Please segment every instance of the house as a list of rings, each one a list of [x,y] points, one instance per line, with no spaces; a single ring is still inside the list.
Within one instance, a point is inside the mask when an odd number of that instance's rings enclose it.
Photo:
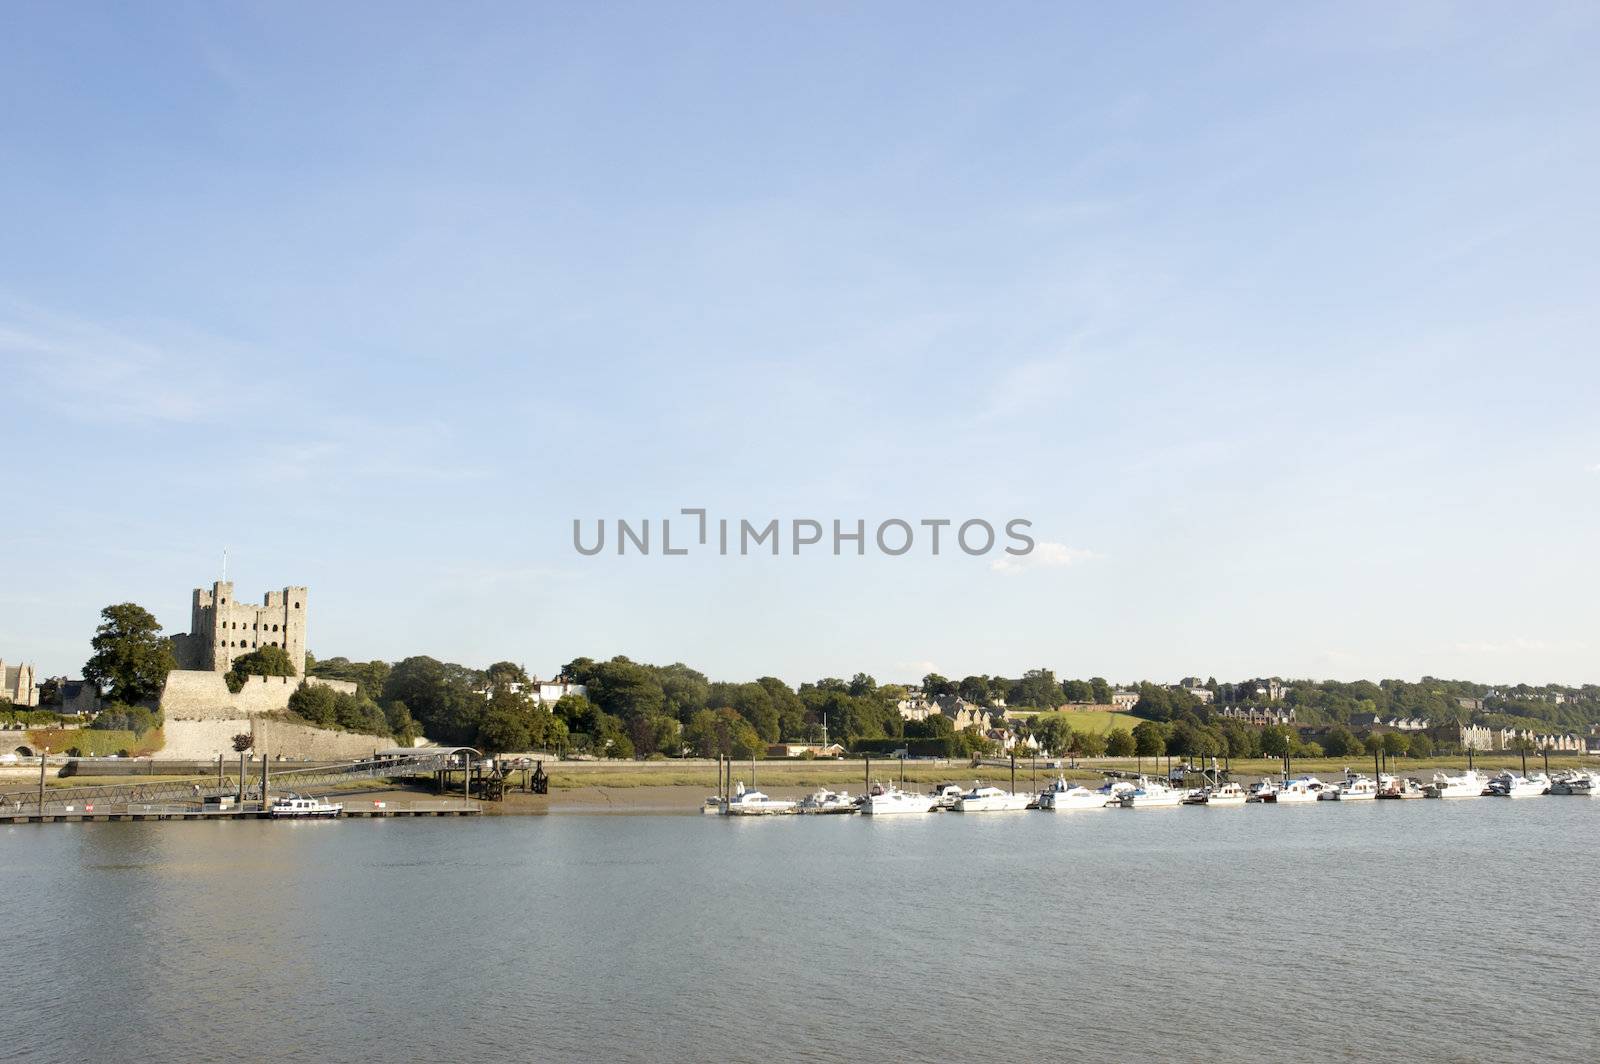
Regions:
[[[826,744],[818,743],[782,743],[769,746],[767,750],[767,758],[800,758],[808,755],[814,757],[841,757],[846,752],[843,746],[835,742]]]
[[[0,659],[0,701],[7,701],[17,707],[35,707],[39,705],[39,690],[36,683],[33,667],[29,664],[7,665]]]
[[[1118,688],[1112,692],[1111,700],[1114,707],[1120,711],[1131,711],[1140,699],[1139,692]]]

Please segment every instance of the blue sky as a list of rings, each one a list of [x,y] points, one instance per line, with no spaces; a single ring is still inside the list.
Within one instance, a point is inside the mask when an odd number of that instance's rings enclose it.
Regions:
[[[190,588],[216,579],[224,546],[240,598],[293,582],[312,586],[311,648],[321,656],[517,660],[544,674],[578,654],[689,662],[719,677],[1008,673],[1043,665],[1072,676],[1290,675],[1594,681],[1600,489],[1597,222],[1600,13],[1591,5],[984,5],[17,5],[0,18],[0,346],[9,519],[0,535],[0,657],[76,676],[101,606],[134,599],[183,631]],[[1028,517],[1048,549],[1010,570],[984,558],[580,558],[570,545],[572,519],[662,517],[688,505],[736,518]]]

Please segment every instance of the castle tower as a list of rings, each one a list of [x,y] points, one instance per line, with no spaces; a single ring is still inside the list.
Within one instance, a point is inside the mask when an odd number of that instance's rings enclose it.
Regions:
[[[187,668],[219,672],[229,671],[235,659],[265,646],[280,646],[287,652],[297,675],[303,675],[305,666],[308,589],[303,586],[288,586],[279,591],[267,592],[261,605],[240,603],[234,598],[232,582],[217,581],[210,590],[195,589],[193,593],[190,635],[177,640],[180,665]]]

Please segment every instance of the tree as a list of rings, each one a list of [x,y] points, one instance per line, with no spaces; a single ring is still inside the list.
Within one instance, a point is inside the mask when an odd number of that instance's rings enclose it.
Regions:
[[[1121,728],[1114,728],[1108,732],[1106,740],[1106,755],[1114,757],[1127,757],[1134,756],[1137,752],[1137,744],[1131,732]]]
[[[1385,754],[1389,756],[1398,756],[1408,752],[1410,744],[1407,736],[1398,732],[1388,732],[1383,735],[1383,746]]]
[[[1136,755],[1142,757],[1159,757],[1166,753],[1167,739],[1166,728],[1158,722],[1146,720],[1134,727],[1133,734]]]
[[[336,722],[336,699],[334,690],[323,684],[312,684],[304,682],[289,696],[288,709],[311,724],[325,727]]]
[[[1384,741],[1382,735],[1375,733],[1368,733],[1362,740],[1363,747],[1366,753],[1370,755],[1380,753],[1384,747]]]
[[[160,635],[161,627],[152,614],[134,603],[123,603],[106,607],[101,612],[102,620],[91,643],[94,653],[83,669],[84,678],[97,685],[102,694],[114,701],[132,704],[151,702],[158,698],[168,672],[175,668],[175,659],[170,640]]]
[[[1349,729],[1343,725],[1336,725],[1327,732],[1322,745],[1328,756],[1340,758],[1360,753],[1364,749],[1362,744]]]
[[[1062,702],[1061,689],[1055,678],[1053,671],[1041,668],[1027,671],[1014,687],[1008,699],[1009,704],[1013,706],[1030,706],[1042,709],[1054,709]]]
[[[528,716],[512,704],[503,702],[491,706],[485,713],[477,731],[478,746],[486,753],[495,754],[528,750],[532,744]]]
[[[1433,743],[1429,736],[1422,732],[1414,732],[1408,738],[1408,753],[1410,757],[1419,759],[1431,757],[1435,749]]]
[[[1291,751],[1294,740],[1294,734],[1284,726],[1276,725],[1266,725],[1261,730],[1261,752],[1265,755],[1271,757],[1283,757]]]
[[[474,745],[477,727],[487,705],[480,689],[480,674],[459,665],[444,663],[425,655],[406,658],[394,666],[383,684],[382,699],[386,705],[396,701],[403,702],[425,734],[438,741],[454,745]]]
[[[951,681],[942,675],[930,672],[922,678],[922,689],[925,697],[931,700],[957,694],[956,685]]]
[[[294,665],[284,648],[268,645],[253,650],[236,658],[225,677],[225,681],[230,690],[236,693],[242,689],[247,676],[266,676],[287,677],[296,675]]]
[[[663,713],[666,702],[661,683],[651,669],[633,662],[626,657],[618,656],[609,661],[592,666],[586,684],[588,698],[607,713],[626,718]]]
[[[969,675],[960,681],[957,688],[958,696],[965,700],[981,706],[988,707],[992,697],[988,681],[982,675]]]

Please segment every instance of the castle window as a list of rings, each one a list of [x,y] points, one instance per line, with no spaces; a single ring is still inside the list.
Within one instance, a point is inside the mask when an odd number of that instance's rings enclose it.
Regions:
[[[297,601],[294,605],[294,608],[298,610],[299,609],[301,608],[299,603]]]

